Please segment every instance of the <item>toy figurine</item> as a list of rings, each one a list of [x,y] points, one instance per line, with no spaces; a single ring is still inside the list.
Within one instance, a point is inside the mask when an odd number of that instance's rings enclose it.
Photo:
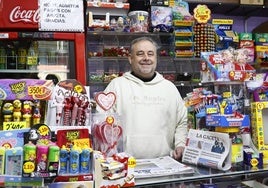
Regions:
[[[3,106],[2,112],[4,116],[4,122],[7,122],[12,121],[12,117],[13,111],[14,108],[12,103],[7,102],[7,104],[6,102]]]
[[[70,126],[71,122],[71,110],[73,105],[72,104],[71,97],[66,97],[65,100],[64,105],[63,109],[64,108],[63,123],[64,126]]]
[[[23,119],[26,123],[26,127],[30,127],[31,125],[32,109],[32,102],[30,101],[24,101],[23,104],[23,110],[22,108],[23,116],[22,114]]]
[[[21,110],[22,104],[20,100],[14,100],[13,103],[13,108],[14,106],[13,113],[13,120],[17,122],[21,120],[22,115]]]
[[[86,116],[85,115],[87,107],[88,109],[89,103],[88,101],[80,100],[81,101],[79,106],[78,107],[78,111],[77,115],[78,119],[77,117],[78,121],[78,126],[82,126],[85,125],[85,120]]]
[[[71,122],[71,126],[77,125],[76,124],[77,116],[78,108],[79,98],[75,96],[73,96],[72,99],[73,106],[72,111]]]
[[[34,100],[33,106],[34,104],[33,117],[33,125],[41,123],[40,122],[41,117],[40,108],[40,101],[38,100]]]
[[[84,126],[89,126],[90,124],[90,119],[92,111],[92,107],[91,109],[92,105],[90,102],[89,104],[85,111],[85,119]]]
[[[60,122],[61,118],[64,105],[64,102],[65,98],[63,92],[62,95],[59,91],[58,93],[59,94],[55,96],[56,106],[56,125],[60,125]]]

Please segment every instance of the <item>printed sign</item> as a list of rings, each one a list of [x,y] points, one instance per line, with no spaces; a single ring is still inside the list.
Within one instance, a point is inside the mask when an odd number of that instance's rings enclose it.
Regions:
[[[84,30],[84,21],[83,17],[84,13],[83,8],[83,0],[56,0],[58,1],[50,0],[39,0],[40,13],[40,17],[39,30],[50,31],[78,31],[83,32]]]

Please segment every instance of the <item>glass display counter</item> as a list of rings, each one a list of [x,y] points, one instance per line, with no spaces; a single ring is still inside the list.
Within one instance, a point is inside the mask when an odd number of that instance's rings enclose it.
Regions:
[[[221,171],[209,168],[203,167],[193,167],[196,171],[192,174],[184,174],[168,176],[158,177],[147,178],[135,179],[136,187],[145,187],[143,188],[152,187],[171,187],[179,187],[179,185],[190,185],[187,187],[199,187],[200,183],[208,183],[212,184],[213,183],[218,184],[218,188],[225,187],[229,187],[233,188],[239,186],[234,186],[235,184],[239,184],[243,181],[250,180],[254,180],[262,178],[268,177],[268,164],[261,168],[252,167],[241,164],[238,164],[234,166],[228,171]]]

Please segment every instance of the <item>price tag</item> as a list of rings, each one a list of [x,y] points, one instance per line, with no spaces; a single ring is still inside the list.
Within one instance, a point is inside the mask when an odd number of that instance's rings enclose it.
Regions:
[[[26,174],[33,172],[35,168],[35,166],[34,162],[30,161],[26,161],[28,162],[24,163],[22,169],[23,167],[23,172],[28,173]]]
[[[35,170],[35,166],[34,162],[30,161],[26,162],[23,164],[23,169],[24,173],[31,173]]]
[[[32,96],[37,95],[43,95],[44,93],[44,88],[41,86],[29,86],[28,89],[28,95]]]
[[[223,94],[223,98],[229,98],[233,95],[232,94],[231,92],[223,92],[222,96]]]
[[[38,131],[41,136],[45,136],[49,135],[50,131],[50,130],[47,125],[41,125],[38,129]]]
[[[27,59],[27,65],[37,65],[38,63],[38,57],[36,56],[28,56]]]
[[[74,145],[78,146],[80,148],[89,148],[90,146],[90,140],[88,138],[84,138],[82,139],[76,139],[72,142],[74,142]]]
[[[19,122],[3,122],[3,130],[7,130],[22,129],[27,128],[27,126],[26,121],[23,121]]]
[[[216,108],[207,108],[206,111],[207,114],[213,114],[218,113],[218,109]]]
[[[136,166],[136,159],[134,157],[130,157],[128,160],[128,167],[133,168]]]

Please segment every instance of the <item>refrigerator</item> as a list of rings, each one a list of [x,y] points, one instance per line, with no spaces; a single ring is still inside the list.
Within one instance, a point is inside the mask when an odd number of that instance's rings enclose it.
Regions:
[[[75,79],[85,85],[86,83],[85,43],[84,22],[84,4],[83,0],[78,0],[74,1],[68,0],[61,0],[57,1],[49,0],[35,0],[31,1],[19,0],[0,0],[0,79],[5,78],[17,79],[24,78],[51,79],[56,83],[62,80],[69,79]],[[77,16],[79,21],[74,20]]]

